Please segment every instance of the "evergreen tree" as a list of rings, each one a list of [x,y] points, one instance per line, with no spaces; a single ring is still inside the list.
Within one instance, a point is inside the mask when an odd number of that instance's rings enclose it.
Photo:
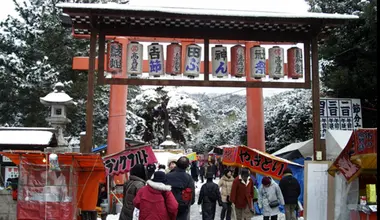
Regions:
[[[72,121],[67,127],[68,135],[73,136],[78,136],[80,132],[85,130],[85,114],[87,95],[87,71],[72,70],[72,57],[88,55],[89,41],[74,39],[71,34],[71,28],[63,27],[60,18],[61,12],[56,6],[59,0],[26,0],[19,4],[17,0],[14,0],[15,8],[18,13],[15,17],[10,16],[4,21],[0,23],[0,109],[0,124],[6,124],[13,126],[39,127],[48,125],[45,119],[50,111],[40,103],[39,98],[44,96],[51,92],[56,82],[63,82],[65,86],[65,92],[73,98],[77,105],[68,109],[68,116]],[[94,128],[96,143],[105,143],[107,131],[109,92],[109,87],[96,87],[95,95]]]
[[[341,27],[334,31],[331,35],[320,47],[319,53],[322,60],[322,75],[321,80],[323,84],[331,91],[329,95],[333,97],[344,98],[361,98],[363,122],[363,127],[377,127],[377,112],[376,108],[377,104],[377,0],[370,1],[366,0],[308,0],[313,12],[356,14],[361,18]]]
[[[192,133],[191,129],[199,123],[198,119],[199,117],[199,110],[198,103],[184,94],[177,93],[176,91],[167,87],[160,87],[153,89],[147,89],[137,96],[129,103],[133,113],[145,120],[145,126],[142,139],[155,145],[158,145],[164,141],[167,135],[170,135],[176,142],[185,147],[192,139]]]

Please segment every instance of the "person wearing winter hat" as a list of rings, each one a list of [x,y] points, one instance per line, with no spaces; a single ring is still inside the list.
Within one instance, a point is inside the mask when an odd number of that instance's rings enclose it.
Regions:
[[[262,184],[260,187],[259,192],[258,205],[260,209],[262,209],[263,216],[264,216],[263,220],[277,220],[278,214],[280,214],[279,204],[280,205],[284,205],[284,199],[278,184],[272,182],[271,178],[269,177],[264,177],[262,180]]]
[[[283,177],[280,181],[279,186],[284,197],[285,203],[284,210],[285,208],[285,216],[286,220],[296,220],[296,211],[298,207],[298,198],[301,192],[301,190],[300,185],[298,181],[292,174],[293,174],[290,168],[286,168],[283,173]]]
[[[151,179],[152,176],[156,169],[156,165],[154,164],[148,164],[146,170],[147,168],[147,179]]]
[[[147,185],[140,189],[137,194],[133,201],[133,205],[140,210],[139,216],[139,220],[175,220],[177,215],[178,207],[178,203],[175,198],[171,190],[171,185],[164,185],[167,181],[165,172],[160,171],[156,171],[153,175],[151,180],[147,180]]]
[[[138,191],[143,187],[144,187],[147,179],[147,173],[145,167],[141,164],[137,164],[131,168],[129,180],[125,182],[123,192],[123,206],[120,215],[119,220],[129,220],[133,218],[133,212],[135,207],[133,204],[133,200],[135,197]]]

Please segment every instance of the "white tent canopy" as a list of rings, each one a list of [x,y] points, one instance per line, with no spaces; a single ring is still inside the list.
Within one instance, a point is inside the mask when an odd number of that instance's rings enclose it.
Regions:
[[[337,130],[327,130],[326,135],[326,156],[327,160],[335,160],[346,146],[351,136],[353,131]]]
[[[167,152],[154,152],[155,155],[159,164],[165,164],[163,165],[168,166],[169,162],[173,161],[177,161],[181,156],[184,156],[184,154],[178,154]]]
[[[325,139],[326,143],[326,160],[335,160],[336,158],[341,152],[347,144],[352,134],[352,131],[336,130],[327,130]],[[278,156],[282,156],[286,154],[290,154],[292,152],[298,151],[303,158],[309,157],[313,158],[313,139],[309,139],[309,140],[302,142],[297,143],[293,143],[273,153],[273,155]]]
[[[313,156],[313,140],[311,139],[308,140],[303,142],[293,143],[273,153],[273,155],[277,156],[281,155],[280,156],[286,153],[288,153],[299,150],[299,152],[304,158]]]

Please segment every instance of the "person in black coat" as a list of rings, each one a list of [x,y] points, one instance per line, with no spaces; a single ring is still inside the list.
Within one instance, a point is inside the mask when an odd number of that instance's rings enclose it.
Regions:
[[[202,220],[214,220],[215,216],[216,208],[216,204],[218,201],[219,206],[222,206],[221,193],[220,195],[219,187],[217,184],[213,182],[214,173],[210,172],[209,171],[206,175],[207,182],[203,185],[202,185],[199,196],[198,201],[198,205],[202,205]]]
[[[107,193],[105,185],[101,184],[99,188],[98,197],[97,206],[99,207],[101,203],[102,203],[104,199],[107,199]]]
[[[190,168],[192,179],[193,177],[194,182],[198,182],[199,170],[198,165],[197,167],[197,162],[195,161],[194,160],[191,164],[191,168]]]
[[[298,206],[298,198],[301,192],[301,190],[300,185],[297,179],[293,177],[291,169],[287,168],[284,171],[283,178],[279,181],[279,186],[283,195],[285,203],[284,210],[285,208],[285,214],[286,220],[296,220],[296,210]]]
[[[200,174],[199,175],[201,179],[201,183],[204,183],[204,179],[205,173],[206,167],[205,169],[206,165],[207,164],[202,164],[200,167],[199,172],[200,170]]]
[[[192,178],[186,171],[190,164],[189,160],[186,156],[182,156],[177,160],[176,164],[176,168],[171,172],[166,175],[167,180],[166,185],[170,185],[172,188],[172,192],[176,199],[179,205],[178,208],[177,220],[188,220],[190,217],[190,208],[195,202],[195,186],[194,182]],[[191,201],[183,201],[183,193],[182,195],[184,189],[191,189]]]

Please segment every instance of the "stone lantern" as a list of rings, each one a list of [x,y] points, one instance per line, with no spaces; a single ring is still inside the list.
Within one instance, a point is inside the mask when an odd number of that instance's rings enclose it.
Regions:
[[[176,149],[178,145],[177,143],[176,145],[176,143],[172,141],[172,139],[170,135],[168,135],[167,137],[166,135],[166,140],[159,145],[161,147],[164,149]]]
[[[66,117],[66,112],[67,112],[66,108],[67,106],[75,104],[70,96],[63,91],[64,87],[63,83],[57,82],[54,87],[54,91],[48,94],[44,97],[40,97],[40,102],[46,106],[51,108],[50,116],[46,119],[56,130],[56,135],[59,148],[67,148],[68,144],[63,135],[66,124],[71,121]]]

